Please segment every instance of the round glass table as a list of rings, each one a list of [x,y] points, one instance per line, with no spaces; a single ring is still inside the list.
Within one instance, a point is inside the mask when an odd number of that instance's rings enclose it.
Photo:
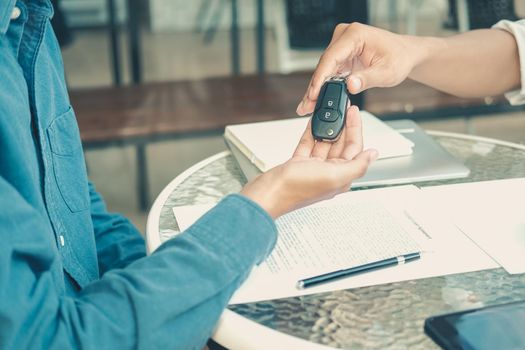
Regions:
[[[280,348],[322,349],[327,347],[345,349],[376,349],[395,348],[428,349],[437,347],[423,332],[423,322],[429,316],[452,311],[525,299],[525,275],[510,275],[502,268],[415,280],[312,295],[230,306],[222,316],[213,338],[227,348],[275,349]],[[227,194],[239,191],[245,181],[233,157],[226,151],[198,163],[174,179],[157,198],[148,217],[147,232],[148,251],[152,251],[179,232],[172,210],[174,206],[215,203]],[[466,135],[440,132],[428,132],[434,139],[453,155],[464,162],[471,171],[468,178],[417,183],[419,187],[445,184],[525,177],[525,146],[496,140]]]

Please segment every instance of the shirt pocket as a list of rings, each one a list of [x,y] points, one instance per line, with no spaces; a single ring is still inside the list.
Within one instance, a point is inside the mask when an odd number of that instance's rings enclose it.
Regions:
[[[70,106],[68,111],[54,119],[47,131],[51,152],[54,176],[61,196],[71,212],[79,212],[87,209],[89,205],[89,195],[86,168],[78,127],[74,113]]]

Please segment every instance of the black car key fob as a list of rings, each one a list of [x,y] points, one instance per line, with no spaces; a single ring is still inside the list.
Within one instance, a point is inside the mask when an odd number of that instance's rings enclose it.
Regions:
[[[338,138],[345,124],[347,103],[349,103],[349,94],[347,90],[345,80],[341,78],[332,78],[324,83],[321,88],[320,92],[313,115],[311,126],[314,139],[322,141],[336,141]]]

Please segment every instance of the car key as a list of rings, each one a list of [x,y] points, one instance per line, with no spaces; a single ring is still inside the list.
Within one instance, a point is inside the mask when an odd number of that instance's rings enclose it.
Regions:
[[[322,141],[329,141],[333,142],[337,140],[345,124],[347,104],[349,103],[349,94],[346,87],[346,81],[342,78],[332,78],[324,83],[321,88],[313,114],[311,126],[313,138]]]

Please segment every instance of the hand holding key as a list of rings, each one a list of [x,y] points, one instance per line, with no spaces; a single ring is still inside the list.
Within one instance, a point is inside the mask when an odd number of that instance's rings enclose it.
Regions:
[[[377,157],[377,150],[363,150],[361,122],[357,106],[350,106],[347,111],[346,125],[336,142],[316,142],[312,135],[312,122],[309,122],[292,158],[287,162],[272,169],[246,184],[241,193],[256,202],[274,218],[293,210],[324,199],[330,198],[349,189],[352,181],[364,175],[368,167]]]
[[[331,42],[321,57],[304,96],[297,109],[297,114],[302,115],[312,113],[322,86],[329,77],[336,75],[348,75],[347,82],[348,91],[353,94],[361,92],[372,87],[386,87],[395,86],[405,79],[416,65],[426,56],[426,45],[422,44],[420,40],[414,37],[396,34],[374,27],[357,23],[350,24],[339,24],[335,30]]]

